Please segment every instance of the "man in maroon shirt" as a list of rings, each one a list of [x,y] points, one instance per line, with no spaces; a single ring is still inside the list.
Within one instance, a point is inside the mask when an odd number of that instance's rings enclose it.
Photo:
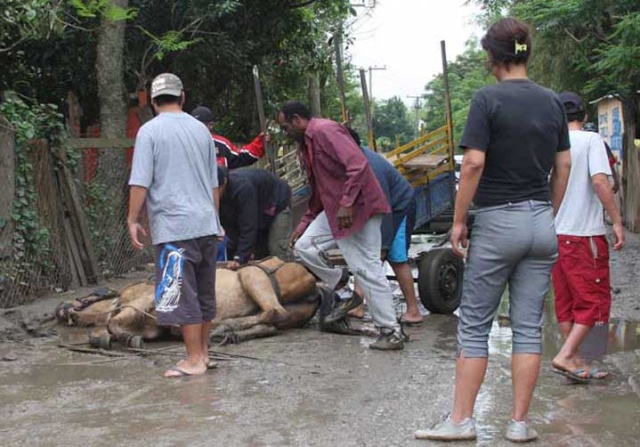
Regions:
[[[311,194],[307,210],[291,238],[300,259],[310,270],[330,287],[335,288],[341,280],[342,270],[330,267],[322,253],[338,246],[351,271],[363,287],[375,325],[379,328],[381,334],[378,340],[370,345],[371,349],[390,350],[403,349],[406,338],[397,319],[390,287],[380,260],[382,215],[391,211],[387,200],[365,156],[344,127],[333,121],[320,118],[312,118],[309,109],[299,102],[286,102],[278,113],[278,120],[282,129],[300,145]],[[352,298],[343,303],[324,320],[330,323],[362,301],[355,293]]]

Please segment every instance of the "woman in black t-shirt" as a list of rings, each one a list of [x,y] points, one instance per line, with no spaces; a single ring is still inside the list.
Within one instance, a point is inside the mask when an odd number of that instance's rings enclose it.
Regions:
[[[569,137],[563,107],[555,93],[528,80],[526,65],[532,48],[528,25],[508,17],[495,23],[481,41],[493,73],[499,82],[478,91],[472,101],[468,118],[460,146],[465,150],[456,202],[451,241],[455,253],[467,257],[458,331],[458,353],[453,411],[448,418],[430,429],[415,432],[417,439],[475,440],[474,404],[486,371],[488,354],[488,336],[505,287],[509,285],[510,314],[513,337],[512,378],[514,392],[513,409],[506,433],[507,439],[520,442],[533,440],[538,436],[528,424],[528,412],[541,364],[541,329],[544,298],[549,288],[550,273],[557,256],[557,244],[553,218],[564,196],[570,168]],[[468,210],[472,200],[478,208],[470,241],[466,225]]]

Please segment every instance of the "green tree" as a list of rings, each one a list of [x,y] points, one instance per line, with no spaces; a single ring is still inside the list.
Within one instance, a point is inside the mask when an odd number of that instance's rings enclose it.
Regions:
[[[471,100],[475,92],[484,86],[496,82],[487,70],[486,53],[480,48],[477,39],[470,39],[466,44],[464,52],[456,57],[455,61],[448,63],[448,68],[451,104],[455,142],[459,141],[466,122]],[[426,86],[425,103],[423,111],[428,131],[432,131],[445,125],[446,121],[445,104],[444,79],[442,74],[437,74]]]
[[[266,2],[262,0],[191,0],[177,2],[169,0],[129,0],[125,11],[136,11],[136,16],[126,16],[126,29],[124,35],[123,74],[126,91],[130,93],[147,86],[153,76],[166,70],[180,74],[187,89],[187,111],[199,104],[208,104],[217,116],[219,129],[233,139],[245,140],[253,136],[258,127],[251,66],[259,65],[267,112],[270,116],[284,98],[307,100],[307,73],[315,73],[319,77],[323,104],[330,109],[337,103],[331,36],[352,11],[347,0],[300,1],[284,0]],[[67,1],[53,0],[4,0],[0,19],[0,90],[13,90],[41,102],[63,105],[68,92],[72,91],[79,97],[83,112],[83,125],[95,123],[100,117],[96,63],[101,20],[114,4],[114,0]]]
[[[400,98],[396,96],[376,104],[373,115],[373,120],[374,134],[384,151],[390,150],[390,145],[395,143],[397,137],[401,145],[406,143],[415,138],[415,122],[410,115],[405,104]]]

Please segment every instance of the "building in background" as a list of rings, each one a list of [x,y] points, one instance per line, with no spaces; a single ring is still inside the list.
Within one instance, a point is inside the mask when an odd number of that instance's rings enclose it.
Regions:
[[[622,141],[623,135],[623,107],[622,102],[618,99],[616,95],[606,95],[589,103],[597,106],[597,121],[599,134],[605,139],[619,162],[623,161],[623,145]]]

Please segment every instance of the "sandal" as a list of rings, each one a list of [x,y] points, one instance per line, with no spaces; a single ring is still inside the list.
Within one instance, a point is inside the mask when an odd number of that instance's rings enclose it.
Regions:
[[[576,383],[586,384],[590,382],[591,376],[581,376],[587,371],[581,368],[571,371],[563,367],[553,364],[552,365],[552,372],[566,377]]]

